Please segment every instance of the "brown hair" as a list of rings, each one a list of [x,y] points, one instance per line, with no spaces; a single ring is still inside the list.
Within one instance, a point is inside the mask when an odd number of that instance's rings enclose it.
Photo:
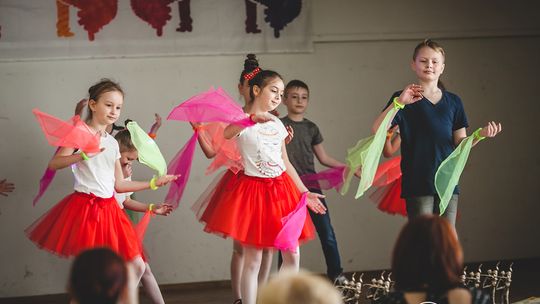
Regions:
[[[446,55],[444,50],[442,46],[436,42],[428,38],[426,38],[426,39],[417,45],[414,50],[412,58],[414,62],[415,61],[418,55],[419,51],[423,48],[427,47],[432,49],[442,54],[444,60],[446,57]],[[437,85],[441,90],[445,91],[446,89],[444,83],[440,80],[439,79]]]
[[[393,277],[395,278],[395,285],[397,290],[406,291],[423,291],[428,290],[436,292],[444,292],[459,285],[462,268],[462,250],[454,229],[448,221],[442,217],[431,215],[426,215],[410,220],[402,229],[394,248],[392,262]]]
[[[124,152],[135,151],[137,150],[131,139],[130,132],[126,129],[122,129],[124,130],[120,130],[115,136],[115,139],[118,141],[120,152]]]
[[[284,94],[286,98],[287,96],[287,94],[290,89],[297,88],[304,88],[308,93],[309,95],[309,89],[308,85],[304,82],[300,80],[292,80],[288,82],[284,90]]]
[[[121,257],[111,250],[106,248],[96,248],[82,252],[74,261],[71,270],[69,282],[69,291],[79,304],[92,304],[90,303],[110,304],[117,303],[122,294],[126,289],[128,278],[127,268],[125,262]]]
[[[89,98],[88,99],[88,113],[86,121],[90,121],[92,118],[92,112],[90,108],[90,101],[93,100],[97,102],[101,95],[107,92],[111,92],[116,91],[120,93],[124,96],[124,92],[119,84],[107,78],[103,78],[97,83],[88,89]]]
[[[243,84],[245,79],[244,78],[245,75],[252,72],[254,70],[259,67],[259,63],[257,59],[255,54],[248,54],[247,53],[246,58],[244,61],[244,67],[240,75],[239,84]]]
[[[253,90],[254,86],[257,86],[262,89],[272,80],[276,78],[283,79],[281,75],[278,73],[274,71],[270,70],[262,70],[256,74],[253,78],[249,80],[250,91],[251,103],[255,98],[254,92]]]

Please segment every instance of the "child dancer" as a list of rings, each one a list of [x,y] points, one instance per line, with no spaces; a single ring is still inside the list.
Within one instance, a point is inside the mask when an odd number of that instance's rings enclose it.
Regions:
[[[298,174],[301,176],[305,174],[315,174],[314,159],[314,154],[321,164],[330,168],[345,167],[345,164],[336,160],[327,154],[322,144],[323,138],[317,125],[304,117],[309,101],[309,88],[305,82],[298,80],[292,80],[286,85],[284,103],[287,108],[287,116],[280,118],[284,125],[292,127],[295,136],[287,146],[288,157]],[[310,215],[319,236],[326,262],[327,268],[327,276],[333,282],[341,275],[342,270],[339,251],[335,234],[331,223],[329,211],[321,215],[310,211]],[[323,194],[320,189],[310,189],[310,191]],[[325,200],[321,199],[323,204],[328,207]]]
[[[62,257],[74,256],[85,249],[97,247],[109,247],[134,266],[138,283],[144,271],[145,264],[142,258],[142,247],[130,222],[114,198],[114,192],[128,192],[160,187],[177,178],[171,175],[165,175],[148,183],[123,180],[118,144],[114,138],[105,132],[106,127],[118,119],[123,103],[124,93],[119,85],[107,79],[103,79],[89,89],[88,116],[86,123],[90,132],[100,135],[100,152],[90,154],[70,148],[61,147],[49,163],[49,167],[54,170],[70,166],[75,178],[74,193],[67,196],[28,228],[25,233],[37,246]]]
[[[241,161],[232,160],[228,157],[217,154],[222,154],[220,148],[224,145],[237,145],[227,141],[223,138],[223,131],[226,125],[222,123],[213,123],[204,126],[199,134],[198,142],[206,157],[210,159],[223,157],[227,158],[225,165],[229,168],[222,178],[226,179],[230,178],[239,171],[243,169]],[[231,275],[231,285],[233,293],[234,304],[242,303],[241,288],[240,284],[243,264],[243,248],[241,244],[233,239],[233,250],[230,267]],[[247,112],[251,109],[252,101],[249,92],[250,92],[249,81],[253,71],[259,68],[259,63],[254,54],[248,54],[244,62],[244,68],[241,73],[238,85],[238,90],[244,101],[244,111]],[[272,251],[264,249],[263,251],[260,270],[259,269],[258,284],[263,285],[268,279],[272,263]],[[212,162],[205,174],[209,174],[216,170],[216,168],[224,162],[218,159]],[[192,123],[193,128],[200,127],[200,124]],[[200,214],[201,210],[195,210],[196,214]]]
[[[224,132],[224,136],[229,139],[237,136],[238,145],[243,161],[244,170],[225,182],[218,184],[209,202],[216,207],[202,217],[206,223],[205,231],[231,237],[243,245],[244,263],[241,281],[242,303],[247,304],[254,304],[257,292],[257,278],[261,262],[263,248],[273,249],[277,235],[283,227],[282,218],[292,213],[300,200],[300,193],[305,192],[307,196],[307,206],[316,213],[324,213],[326,209],[319,200],[320,194],[308,192],[288,159],[284,141],[288,133],[280,120],[268,112],[275,109],[280,103],[284,87],[281,76],[272,70],[256,71],[249,82],[250,93],[253,103],[249,111],[250,117],[257,124],[247,128],[236,125],[229,125]],[[299,269],[299,253],[288,251],[283,253],[284,261],[283,267]],[[305,241],[314,236],[311,221],[308,217],[298,240]]]
[[[407,214],[410,219],[423,214],[439,213],[439,200],[434,183],[435,174],[440,165],[467,136],[466,131],[468,124],[463,105],[459,96],[438,88],[439,79],[445,68],[445,54],[443,48],[433,41],[428,39],[417,45],[414,51],[411,66],[418,79],[418,84],[410,84],[402,91],[395,92],[388,103],[387,107],[376,120],[373,126],[374,130],[378,129],[385,115],[395,106],[403,109],[396,113],[391,125],[399,125],[401,142],[402,196],[406,201]],[[474,145],[484,137],[494,137],[502,130],[501,124],[491,121],[475,135]],[[446,210],[443,215],[455,226],[459,191],[457,186]]]
[[[116,133],[115,138],[118,142],[121,157],[120,158],[124,179],[130,181],[132,172],[131,166],[132,162],[138,158],[138,152],[134,144],[132,143],[130,133],[127,129],[125,129]],[[131,192],[125,193],[115,193],[115,198],[121,209],[128,209],[133,211],[142,212],[150,211],[155,214],[166,216],[172,212],[172,206],[165,204],[150,204],[148,205],[131,198]],[[160,289],[148,263],[146,261],[144,273],[141,278],[141,282],[147,295],[154,304],[158,304],[165,303]]]

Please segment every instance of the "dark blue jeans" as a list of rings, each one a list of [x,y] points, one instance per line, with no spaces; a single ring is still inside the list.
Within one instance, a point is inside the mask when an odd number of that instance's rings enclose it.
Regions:
[[[337,240],[331,223],[330,214],[325,200],[321,198],[321,201],[327,209],[326,214],[317,214],[309,210],[310,215],[320,240],[327,267],[327,275],[329,279],[333,281],[338,276],[342,273],[341,261],[337,243]],[[282,262],[281,254],[279,254],[278,261],[279,268],[281,266]],[[320,190],[314,189],[310,189],[311,192],[323,194]]]

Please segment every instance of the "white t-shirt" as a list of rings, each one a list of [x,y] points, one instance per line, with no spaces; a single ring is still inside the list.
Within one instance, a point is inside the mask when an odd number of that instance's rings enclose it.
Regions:
[[[282,157],[282,144],[288,133],[285,127],[278,117],[275,120],[264,123],[260,123],[242,130],[238,137],[238,146],[243,159],[244,167],[244,171],[246,175],[251,176],[267,178],[271,178],[279,176],[286,170]]]
[[[123,209],[124,207],[124,203],[128,197],[129,197],[134,193],[132,192],[118,193],[115,191],[114,195],[117,202],[120,208]],[[124,179],[130,181],[131,181],[131,176],[130,176],[126,178]]]
[[[74,190],[83,193],[92,193],[96,196],[104,198],[108,198],[112,197],[114,193],[115,177],[115,163],[120,157],[119,146],[114,137],[106,133],[106,135],[101,137],[100,142],[100,148],[105,148],[104,151],[86,161],[84,160],[78,162],[72,165],[71,168],[75,178]],[[75,153],[81,153],[79,151]]]

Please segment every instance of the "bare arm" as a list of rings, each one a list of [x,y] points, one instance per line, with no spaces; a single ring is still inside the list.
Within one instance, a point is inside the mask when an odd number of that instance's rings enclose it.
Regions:
[[[224,138],[229,139],[233,138],[239,134],[242,130],[246,128],[246,126],[241,126],[233,124],[231,124],[225,128],[224,133]],[[262,123],[267,122],[271,120],[278,119],[278,118],[271,114],[267,112],[265,112],[261,113],[251,114],[250,117],[251,120],[256,123]]]
[[[155,137],[156,136],[158,131],[162,124],[162,120],[161,116],[157,113],[155,113],[155,121],[153,125],[151,127],[149,134],[151,134]]]
[[[502,127],[501,123],[496,124],[494,121],[490,121],[485,127],[483,127],[479,134],[480,136],[489,138],[494,137],[499,133],[502,131]],[[465,127],[457,130],[456,129],[453,133],[453,138],[455,147],[457,147],[461,142],[463,140],[467,137],[466,131]],[[473,148],[479,141],[476,137],[473,141]]]
[[[301,193],[308,192],[308,206],[313,212],[321,214],[326,214],[326,209],[319,199],[320,198],[325,197],[317,193],[313,193],[309,192],[306,186],[304,185],[294,167],[290,162],[287,154],[285,140],[282,146],[282,157],[288,174],[291,178]]]
[[[202,132],[201,130],[198,134],[198,142],[203,152],[208,159],[211,159],[215,157],[217,153],[216,152],[213,148],[212,144],[207,140],[209,139],[200,132]],[[193,128],[197,129],[198,128],[202,127],[202,124],[193,122],[190,122]]]
[[[80,153],[74,154],[75,149],[71,148],[66,148],[64,147],[59,149],[52,159],[50,160],[48,165],[49,169],[56,170],[62,169],[72,165],[80,161],[83,161],[83,157]],[[89,157],[92,157],[98,154],[104,150],[103,147],[100,152],[92,155],[88,154]]]
[[[125,208],[131,210],[139,212],[145,212],[149,209],[149,205],[130,198],[131,197],[127,197],[123,204]],[[166,216],[172,212],[172,206],[167,204],[157,204],[153,207],[152,211],[157,214]]]
[[[150,182],[146,181],[145,182],[139,181],[129,181],[124,179],[122,168],[119,160],[116,160],[115,165],[115,191],[119,193],[128,192],[134,192],[142,190],[149,189],[150,187]],[[164,186],[170,182],[177,179],[177,175],[165,175],[156,179],[155,184],[158,187]]]
[[[199,133],[198,138],[198,142],[203,152],[208,159],[211,159],[215,157],[217,153],[216,152],[213,148],[211,144],[212,143],[209,143],[206,137]]]
[[[329,168],[342,167],[346,166],[345,164],[335,159],[327,154],[322,143],[316,145],[314,145],[313,148],[315,155],[321,164]]]
[[[384,157],[388,158],[390,157],[400,149],[401,139],[400,134],[398,133],[396,134],[397,125],[392,130],[389,137],[387,137],[383,150],[383,153]]]

